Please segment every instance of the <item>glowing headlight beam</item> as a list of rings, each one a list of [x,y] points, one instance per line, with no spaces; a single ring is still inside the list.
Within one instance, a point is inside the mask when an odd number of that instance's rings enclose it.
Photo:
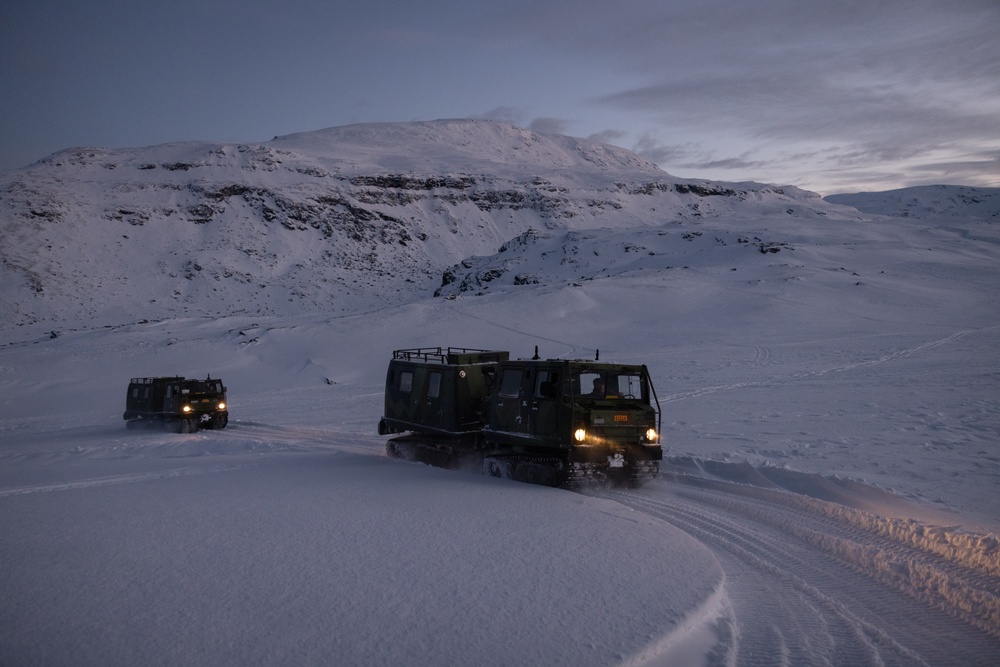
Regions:
[[[574,432],[574,436],[575,440],[579,442],[583,442],[586,438],[586,433],[585,429],[580,428]]]

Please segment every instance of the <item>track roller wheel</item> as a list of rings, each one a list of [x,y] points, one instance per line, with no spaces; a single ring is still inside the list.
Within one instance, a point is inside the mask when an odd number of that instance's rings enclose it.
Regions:
[[[505,479],[513,479],[513,467],[511,462],[488,457],[483,460],[483,474],[487,476]]]

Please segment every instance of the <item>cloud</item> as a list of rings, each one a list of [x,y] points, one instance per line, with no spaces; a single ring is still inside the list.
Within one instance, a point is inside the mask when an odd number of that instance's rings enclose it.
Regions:
[[[681,164],[691,160],[694,153],[702,153],[696,144],[677,144],[663,143],[650,132],[646,132],[641,135],[631,147],[633,151],[646,159],[658,164]]]
[[[482,114],[472,117],[482,119],[506,122],[517,125],[523,124],[528,114],[522,109],[511,106],[501,106],[492,109]]]
[[[539,117],[532,120],[528,126],[530,130],[544,134],[565,134],[570,124],[568,121],[562,119],[547,117]]]
[[[923,175],[923,182],[916,182],[912,184],[929,184],[944,183],[980,186],[1000,186],[1000,181],[997,177],[1000,172],[1000,149],[995,150],[986,150],[969,154],[968,159],[955,161],[944,160],[922,164],[916,164],[910,168],[915,172]]]
[[[696,143],[676,144],[661,143],[649,133],[641,136],[630,149],[654,163],[672,165],[674,169],[706,170],[751,173],[755,170],[766,169],[768,162],[750,159],[751,153],[735,156],[719,158]]]
[[[1000,4],[993,0],[885,0],[877,3],[843,0],[807,4],[794,0],[762,0],[752,3],[712,0],[638,1],[628,3],[628,12],[611,3],[586,0],[554,0],[535,10],[529,23],[524,15],[511,17],[528,33],[549,40],[594,67],[619,73],[620,86],[592,95],[584,102],[596,112],[613,114],[621,120],[601,134],[622,146],[630,141],[615,130],[633,138],[632,149],[667,169],[688,168],[723,175],[760,169],[762,178],[798,178],[805,172],[818,183],[837,177],[847,168],[905,175],[920,165],[945,176],[951,173],[1000,186],[995,162],[977,157],[978,151],[1000,150],[1000,42],[995,33],[1000,21]]]
[[[572,124],[569,120],[553,117],[538,117],[528,120],[529,116],[527,111],[518,107],[510,106],[500,106],[473,117],[478,118],[506,122],[523,127],[542,134],[566,134]]]
[[[620,130],[610,129],[607,129],[588,135],[587,139],[601,143],[613,144],[626,138],[628,134]]]
[[[793,0],[630,0],[624,4],[597,0],[500,0],[474,9],[459,0],[407,4],[386,0],[350,4],[292,0],[277,8],[258,2],[180,0],[181,8],[139,3],[125,11],[104,2],[92,7],[62,1],[59,11],[36,3],[15,3],[0,33],[0,110],[0,166],[17,166],[68,145],[141,145],[194,138],[249,140],[345,123],[450,118],[486,108],[479,116],[541,131],[581,135],[635,150],[670,171],[690,170],[694,178],[781,181],[816,190],[849,174],[885,173],[921,179],[929,173],[966,174],[988,181],[994,162],[981,152],[1000,149],[1000,3],[995,0],[826,0],[822,3]]]

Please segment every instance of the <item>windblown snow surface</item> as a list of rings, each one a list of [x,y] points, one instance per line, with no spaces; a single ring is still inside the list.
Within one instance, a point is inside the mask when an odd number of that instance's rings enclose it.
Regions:
[[[1000,657],[1000,289],[1000,220],[996,190],[941,188],[821,198],[792,188],[683,181],[616,149],[494,123],[452,122],[336,128],[250,146],[187,144],[121,151],[73,149],[1,178],[2,323],[0,329],[0,663],[4,665],[995,665]],[[515,356],[590,358],[648,364],[662,408],[666,455],[661,476],[640,489],[576,493],[390,459],[377,432],[385,368],[394,348],[440,345],[509,350]],[[224,378],[232,417],[227,429],[186,434],[126,430],[121,417],[129,377],[175,374]]]

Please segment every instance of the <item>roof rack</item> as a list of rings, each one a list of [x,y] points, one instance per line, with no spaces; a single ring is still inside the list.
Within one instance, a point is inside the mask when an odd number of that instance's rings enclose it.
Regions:
[[[509,353],[505,351],[487,350],[474,348],[454,347],[427,347],[393,350],[393,360],[420,361],[428,363],[453,364],[451,365],[497,362],[509,359]]]

